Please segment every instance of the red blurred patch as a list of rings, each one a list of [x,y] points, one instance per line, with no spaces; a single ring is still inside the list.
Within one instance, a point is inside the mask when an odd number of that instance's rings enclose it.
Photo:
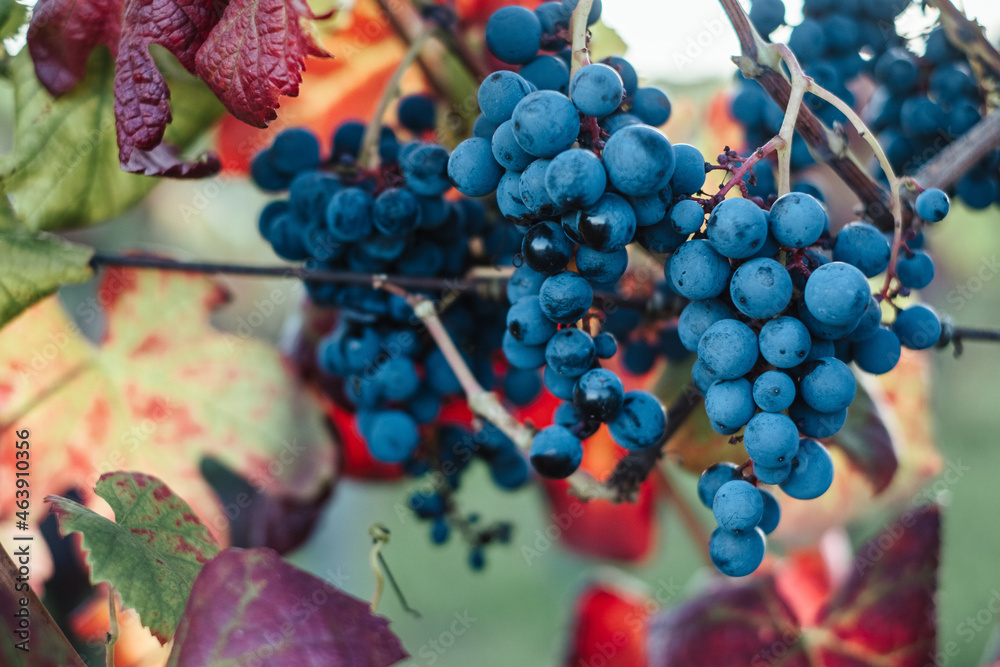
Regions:
[[[647,598],[604,584],[594,584],[583,591],[577,602],[575,614],[575,625],[568,654],[565,663],[565,667],[646,667],[647,663],[645,640],[649,611],[653,606]]]

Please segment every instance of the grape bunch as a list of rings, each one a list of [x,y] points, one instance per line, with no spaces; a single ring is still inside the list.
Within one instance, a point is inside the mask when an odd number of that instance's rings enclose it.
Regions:
[[[260,214],[259,231],[280,258],[305,262],[306,267],[353,273],[452,278],[465,275],[473,266],[511,262],[522,235],[494,215],[479,200],[443,196],[452,188],[447,175],[448,150],[429,139],[436,122],[433,100],[419,95],[401,99],[398,110],[399,122],[416,140],[401,143],[392,129],[382,128],[378,143],[379,165],[368,169],[357,163],[366,126],[353,120],[340,125],[333,134],[331,155],[323,157],[317,137],[305,128],[283,130],[252,162],[251,175],[259,188],[272,193],[287,192],[287,198],[271,201]],[[373,459],[385,464],[400,464],[409,476],[438,480],[438,488],[411,496],[410,505],[418,517],[428,520],[433,543],[446,542],[456,522],[471,542],[469,560],[474,569],[483,567],[485,545],[509,540],[510,525],[504,522],[482,527],[458,513],[451,493],[459,488],[461,476],[477,458],[487,464],[495,484],[506,490],[522,488],[530,479],[528,464],[512,441],[489,425],[474,432],[466,426],[437,424],[448,403],[461,400],[462,389],[449,363],[420,325],[407,299],[369,284],[340,284],[305,280],[309,297],[316,306],[336,309],[336,323],[316,347],[315,356],[324,390],[337,402],[355,412],[355,424]],[[440,318],[479,382],[489,390],[502,381],[495,373],[494,357],[499,353],[504,319],[490,301],[475,294],[449,294]],[[523,405],[540,392],[541,379],[524,378],[514,371],[502,378],[509,400]]]
[[[731,576],[743,576],[755,570],[764,558],[764,536],[777,526],[780,512],[770,493],[753,488],[757,484],[778,485],[788,496],[808,500],[822,495],[833,482],[833,460],[820,440],[834,436],[844,424],[857,387],[850,363],[870,374],[888,373],[899,361],[902,347],[918,350],[934,347],[943,336],[939,316],[922,304],[897,311],[891,326],[883,326],[882,294],[872,295],[869,280],[886,271],[890,262],[890,244],[879,230],[866,222],[851,222],[828,242],[829,220],[823,205],[811,195],[794,191],[777,199],[767,212],[748,199],[730,198],[714,207],[702,231],[697,232],[666,259],[666,272],[675,290],[690,301],[677,319],[681,343],[698,354],[691,375],[705,399],[704,406],[712,428],[721,435],[738,434],[750,459],[743,467],[719,463],[704,472],[699,483],[699,497],[714,513],[719,525],[710,542],[710,554],[718,569]],[[933,279],[933,262],[922,252],[908,249],[899,262],[899,280],[905,286],[924,287]],[[931,224],[948,214],[949,202],[944,192],[930,188],[917,196],[916,213]]]
[[[520,68],[519,72],[500,70],[488,76],[477,91],[481,114],[472,137],[455,147],[448,164],[448,174],[458,191],[473,198],[494,194],[500,213],[524,234],[519,265],[508,284],[509,308],[502,345],[508,364],[525,372],[544,367],[543,382],[548,391],[564,401],[554,416],[554,423],[538,432],[531,447],[531,462],[542,476],[564,479],[580,466],[583,440],[605,423],[617,444],[638,451],[659,445],[667,426],[661,402],[647,391],[625,391],[620,377],[599,364],[619,351],[615,335],[598,330],[600,320],[591,313],[595,289],[613,290],[630,265],[626,246],[634,241],[654,252],[670,252],[686,239],[673,228],[669,214],[676,200],[698,192],[705,181],[705,161],[697,148],[673,145],[655,127],[668,121],[671,103],[659,89],[639,87],[635,69],[622,58],[584,65],[570,77],[566,29],[574,3],[548,2],[533,12],[520,7],[504,7],[493,14],[486,25],[486,44],[495,58]],[[649,369],[659,352],[684,355],[675,332],[654,347],[640,340],[624,355],[626,367],[642,372]],[[614,328],[626,335],[635,327],[634,315],[624,315]],[[598,3],[589,18],[596,22],[600,12]]]

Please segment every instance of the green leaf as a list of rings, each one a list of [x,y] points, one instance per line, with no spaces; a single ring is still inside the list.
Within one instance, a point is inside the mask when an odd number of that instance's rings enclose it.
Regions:
[[[28,307],[54,292],[62,284],[87,281],[92,275],[89,263],[93,250],[88,247],[69,243],[46,233],[33,234],[19,230],[11,231],[0,230],[0,256],[3,260],[0,264],[0,328],[6,324]]]
[[[590,27],[592,48],[590,56],[593,62],[599,62],[608,57],[613,56],[620,56],[624,55],[628,47],[624,41],[613,28],[609,27],[600,20],[596,24]]]
[[[11,75],[14,87],[16,120],[14,151],[0,158],[0,192],[8,197],[13,210],[24,226],[33,231],[83,227],[107,220],[126,211],[139,201],[158,183],[158,179],[126,173],[120,169],[114,114],[114,63],[107,49],[101,46],[91,54],[85,79],[66,95],[54,100],[37,80],[27,48],[11,60]],[[166,77],[174,92],[174,122],[168,128],[166,140],[184,149],[200,138],[221,112],[221,106],[208,89],[176,65]],[[160,60],[166,59],[161,51]]]
[[[158,479],[141,473],[115,472],[100,476],[94,491],[111,505],[116,517],[116,523],[73,501],[55,496],[45,498],[52,503],[63,533],[79,532],[83,535],[82,548],[88,552],[92,583],[108,582],[118,591],[124,606],[136,609],[142,623],[164,644],[173,635],[199,572],[204,564],[219,553],[219,547],[189,506]]]
[[[0,0],[0,39],[6,39],[17,34],[26,20],[28,13],[27,7],[13,0]]]

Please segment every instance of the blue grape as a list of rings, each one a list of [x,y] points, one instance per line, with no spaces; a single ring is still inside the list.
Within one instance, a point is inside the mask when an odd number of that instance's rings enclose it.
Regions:
[[[350,158],[353,160],[358,155],[366,128],[364,124],[358,121],[348,121],[341,124],[334,133],[333,140],[332,161],[338,162],[345,158]]]
[[[545,356],[546,364],[559,374],[570,377],[578,377],[590,368],[596,356],[592,336],[574,327],[560,330],[552,336],[545,347]]]
[[[630,373],[634,375],[643,375],[649,372],[655,364],[658,356],[656,348],[644,339],[639,339],[631,342],[625,349],[622,361],[624,368]]]
[[[339,191],[331,198],[326,211],[326,227],[336,240],[344,242],[354,242],[359,241],[370,234],[372,229],[372,212],[373,200],[370,194],[357,187],[351,187]]]
[[[621,103],[624,95],[624,87],[621,77],[616,70],[606,64],[596,63],[583,66],[577,71],[570,82],[570,97],[576,107],[583,114],[600,118],[608,115],[615,111]]]
[[[641,246],[650,252],[663,254],[672,252],[685,243],[687,237],[675,231],[670,220],[667,218],[653,225],[637,228],[634,238]]]
[[[385,190],[375,199],[372,210],[372,217],[375,228],[386,235],[400,237],[412,232],[418,225],[420,211],[417,200],[408,190],[401,188],[390,188]]]
[[[901,355],[901,344],[897,335],[891,330],[879,328],[873,335],[862,341],[856,342],[854,346],[854,361],[861,370],[873,374],[884,374],[896,367]]]
[[[576,261],[577,269],[586,279],[599,283],[616,283],[626,271],[628,263],[628,255],[626,249],[622,248],[608,253],[599,252],[582,245],[577,252]]]
[[[871,294],[865,275],[851,264],[837,261],[818,267],[808,278],[804,292],[804,303],[809,312],[819,321],[825,324],[850,327],[847,333],[856,326],[867,307]],[[879,240],[885,243],[884,238],[879,233]]]
[[[590,26],[597,22],[600,18],[602,11],[602,4],[601,0],[594,0],[591,6],[590,12],[588,14],[587,25]],[[578,0],[561,0],[564,13],[569,17],[578,4]]]
[[[444,147],[434,144],[420,144],[408,153],[405,159],[401,160],[400,165],[408,188],[416,194],[424,196],[433,196],[442,194],[452,187],[448,177],[449,155]],[[476,138],[475,141],[485,141]]]
[[[534,10],[539,20],[542,27],[543,34],[547,36],[552,36],[558,31],[559,27],[564,29],[568,28],[568,22],[570,17],[570,13],[560,1],[549,1],[541,4]]]
[[[507,120],[500,124],[492,136],[491,147],[493,156],[496,162],[505,169],[521,172],[536,159],[524,151],[516,142],[513,132],[513,121]]]
[[[513,304],[523,296],[537,295],[542,283],[546,277],[525,264],[516,269],[511,276],[507,283],[506,292],[509,301]]]
[[[609,423],[609,431],[616,444],[631,450],[642,450],[658,445],[666,429],[666,412],[659,400],[649,392],[637,390],[625,393],[622,409],[618,416]]]
[[[260,189],[271,192],[276,192],[288,188],[291,180],[291,175],[280,172],[272,165],[269,150],[262,150],[253,159],[251,163],[250,170],[251,177],[253,181]]]
[[[530,480],[530,473],[526,461],[516,449],[512,448],[503,450],[500,454],[491,459],[489,463],[491,478],[498,488],[509,491],[516,490],[524,486]]]
[[[811,339],[808,328],[798,320],[792,317],[781,317],[768,321],[761,329],[759,335],[760,352],[764,359],[776,367],[785,369],[795,367],[805,361],[811,347]]]
[[[531,83],[539,90],[552,90],[567,96],[569,90],[569,67],[559,58],[547,55],[539,55],[519,70],[519,74],[526,80]]]
[[[448,210],[446,203],[440,196],[417,196],[417,202],[420,212],[418,219],[418,227],[429,229],[440,227],[447,220]]]
[[[698,239],[684,243],[678,248],[671,258],[669,265],[669,278],[676,292],[691,300],[702,300],[716,297],[727,287],[730,275],[730,262],[715,250],[707,240]]]
[[[985,209],[994,203],[1000,193],[1000,188],[995,178],[988,175],[973,172],[969,172],[957,182],[956,189],[956,195],[970,208],[977,210]]]
[[[758,357],[758,346],[757,337],[747,325],[735,320],[722,320],[710,326],[704,333],[699,342],[697,351],[699,359],[721,380],[735,379],[748,373],[756,364]]]
[[[502,347],[505,357],[512,366],[519,369],[536,369],[545,365],[545,346],[529,346],[519,342],[507,331],[504,335],[502,341]]]
[[[691,200],[682,200],[673,206],[670,213],[670,219],[673,229],[677,232],[684,235],[688,235],[699,231],[704,223],[705,217],[703,208],[697,201]]]
[[[845,262],[856,267],[867,277],[873,277],[884,271],[887,267],[890,259],[890,247],[884,236],[877,228],[870,224],[861,222],[852,222],[844,227],[837,235],[833,256],[836,262]]]
[[[846,408],[852,403],[856,393],[856,380],[847,365],[835,358],[823,358],[806,363],[804,375],[800,381],[799,394],[808,405],[819,412],[834,413]]]
[[[378,367],[374,378],[382,395],[390,401],[406,401],[416,394],[420,382],[416,368],[412,360],[406,357],[400,356],[391,358]]]
[[[541,389],[542,381],[537,371],[530,369],[511,368],[507,373],[504,379],[504,396],[515,405],[521,407],[528,405],[535,400]]]
[[[705,394],[705,409],[713,429],[723,435],[730,435],[736,433],[754,416],[755,408],[750,383],[742,377],[734,380],[716,382],[710,386]]]
[[[801,248],[813,245],[829,226],[828,216],[822,205],[812,196],[797,192],[791,192],[777,199],[770,209],[769,222],[771,232],[778,243],[786,247]]]
[[[721,487],[726,483],[740,478],[738,467],[730,462],[721,462],[712,465],[704,471],[699,478],[697,486],[697,493],[702,504],[711,509],[713,505],[716,494]]]
[[[556,331],[556,324],[545,316],[539,304],[540,300],[539,296],[532,295],[523,297],[513,304],[506,315],[507,329],[514,338],[525,345],[545,345]]]
[[[319,171],[309,171],[298,174],[289,185],[289,203],[301,219],[311,224],[322,222],[324,218],[326,208],[332,195],[340,189],[339,181],[334,177]]]
[[[620,130],[625,127],[642,124],[641,120],[632,114],[621,112],[617,112],[600,121],[600,126],[609,136],[613,135]]]
[[[525,151],[534,156],[550,158],[571,147],[576,140],[580,129],[580,122],[576,108],[568,98],[558,92],[545,90],[530,93],[519,102],[513,110],[514,134],[518,143]]]
[[[823,413],[815,410],[800,399],[796,399],[788,411],[789,416],[803,435],[813,438],[827,438],[837,433],[843,426],[846,420],[847,412],[846,408],[840,411],[831,413]]]
[[[746,576],[754,572],[762,563],[765,551],[765,541],[763,533],[757,528],[739,533],[734,533],[718,527],[713,533],[710,539],[709,550],[711,559],[714,565],[724,574],[731,577],[739,577]]]
[[[754,254],[765,240],[768,232],[768,222],[762,210],[750,200],[742,198],[731,198],[724,201],[714,208],[708,220],[706,228],[708,239],[715,251],[727,258],[746,258]]]
[[[601,359],[607,359],[612,357],[616,354],[618,346],[614,335],[608,332],[603,332],[594,337],[595,351],[597,357]]]
[[[881,324],[882,314],[881,303],[872,296],[866,309],[858,325],[846,338],[847,341],[858,341],[863,340],[874,334]],[[822,356],[833,356],[831,355],[819,355]]]
[[[915,209],[918,216],[922,218],[925,222],[933,224],[942,220],[948,215],[950,208],[950,203],[947,195],[942,191],[936,188],[929,188],[916,197],[915,205]]]
[[[280,215],[289,213],[291,209],[288,201],[278,200],[268,203],[262,210],[258,219],[258,233],[267,240],[271,233],[271,228]]]
[[[735,271],[730,282],[730,293],[734,304],[738,310],[752,319],[766,319],[778,314],[786,308],[791,300],[793,288],[791,279],[785,267],[770,258],[756,258],[746,262]]]
[[[578,378],[559,374],[552,366],[546,366],[543,375],[543,379],[545,386],[551,394],[563,400],[568,401],[572,400],[577,382]]]
[[[484,196],[496,190],[504,170],[494,157],[490,142],[485,139],[473,137],[460,143],[451,154],[447,168],[448,175],[453,185],[464,195],[474,197]]]
[[[720,380],[713,371],[700,359],[696,359],[691,371],[692,379],[699,389],[702,395],[705,395],[712,385],[712,384]]]
[[[778,413],[761,412],[754,416],[745,427],[743,444],[748,454],[754,462],[769,467],[779,467],[792,459],[796,452],[799,442],[799,431],[792,419],[784,414]]]
[[[662,190],[655,194],[638,197],[626,197],[635,213],[637,227],[646,227],[654,225],[664,220],[669,207],[668,203],[672,197],[670,189],[668,185]]]
[[[817,498],[824,494],[831,486],[834,475],[833,461],[827,449],[820,443],[804,437],[799,444],[797,452],[792,462],[792,469],[787,479],[779,485],[788,496],[803,500],[809,500]]]
[[[535,435],[530,450],[530,459],[533,466],[538,473],[544,477],[555,479],[561,479],[567,477],[578,469],[582,459],[583,450],[581,442],[573,433],[563,426],[549,426]]]
[[[850,335],[859,325],[860,319],[864,317],[864,311],[858,321],[852,321],[845,325],[832,325],[821,322],[812,315],[805,302],[800,302],[798,309],[798,318],[807,328],[814,339],[820,339],[826,341],[833,341],[842,339]]]
[[[433,130],[436,125],[436,111],[433,99],[425,95],[416,94],[403,97],[399,101],[397,114],[401,125],[411,132],[417,134]]]
[[[412,417],[405,412],[396,410],[380,411],[374,416],[372,424],[369,430],[368,445],[371,453],[374,458],[384,463],[399,463],[409,458],[419,443],[419,432],[416,423]]]
[[[765,535],[772,533],[779,525],[781,513],[780,507],[777,501],[771,493],[763,489],[758,489],[763,501],[763,512],[758,527]]]
[[[521,172],[506,171],[500,179],[497,189],[496,198],[498,207],[506,219],[517,223],[523,217],[531,213],[525,205],[520,193]]]
[[[675,168],[670,180],[671,191],[676,195],[692,195],[700,191],[704,184],[707,176],[704,157],[698,149],[688,144],[674,144],[673,149],[675,160]]]
[[[892,327],[902,346],[916,350],[927,349],[937,344],[941,336],[942,329],[940,320],[934,311],[926,306],[919,304],[900,311],[897,315]]]
[[[541,215],[560,215],[563,211],[552,199],[545,185],[545,179],[548,166],[552,161],[548,159],[534,159],[521,174],[519,185],[519,190],[522,202],[529,212]]]
[[[670,361],[682,361],[686,359],[690,356],[690,352],[683,346],[676,326],[672,326],[660,331],[658,338],[658,350]]]
[[[794,27],[788,41],[788,45],[801,62],[810,62],[821,56],[825,47],[824,31],[822,24],[815,20],[806,18],[798,25]]]
[[[791,460],[776,467],[769,467],[754,463],[753,468],[754,474],[761,483],[768,484],[779,484],[786,480],[791,470]]]
[[[621,129],[608,139],[603,152],[603,161],[608,174],[608,178],[615,188],[626,195],[639,196],[655,193],[668,184],[674,170],[674,156],[672,146],[665,136],[653,128],[645,125],[632,125]]]
[[[733,532],[741,532],[748,531],[757,526],[763,514],[763,498],[754,486],[748,482],[741,480],[733,480],[722,485],[717,492],[713,501],[713,513],[720,527],[725,530]]]
[[[482,115],[490,122],[497,126],[511,118],[517,105],[531,93],[531,85],[516,73],[504,70],[500,70],[489,75],[480,85],[478,92],[478,102]]]
[[[693,301],[684,307],[678,320],[678,332],[681,342],[686,349],[693,352],[697,350],[699,341],[706,330],[712,325],[721,320],[735,318],[735,313],[729,306],[717,299],[708,299],[706,300]]]
[[[749,15],[750,20],[754,27],[760,34],[765,36],[769,35],[773,32],[785,22],[785,7],[782,0],[752,0]]]
[[[577,226],[578,234],[585,243],[593,249],[603,252],[609,252],[623,248],[632,240],[636,230],[636,218],[633,210],[626,200],[616,194],[606,193],[600,197],[596,204],[579,214]]]
[[[643,123],[655,127],[659,127],[665,124],[671,115],[671,104],[665,93],[658,88],[648,87],[637,88],[633,98],[633,102],[630,112],[639,118]]]
[[[571,208],[588,208],[596,204],[604,192],[607,180],[603,164],[590,150],[572,149],[563,152],[551,159],[545,171],[545,186],[550,198],[558,207]]]
[[[321,160],[319,142],[315,134],[304,128],[290,128],[278,133],[268,153],[271,165],[278,171],[287,175],[296,174],[305,171],[318,169]]]
[[[561,227],[549,221],[544,221],[531,226],[525,235],[522,246],[522,254],[527,265],[537,272],[546,275],[552,275],[564,270],[572,255],[574,246]]]
[[[933,261],[927,253],[918,250],[913,252],[911,256],[906,255],[899,257],[897,264],[897,275],[902,285],[912,289],[921,289],[928,286],[933,281],[935,270]]]
[[[568,324],[579,320],[589,309],[593,300],[593,290],[587,280],[577,273],[570,271],[565,271],[549,277],[542,284],[539,294],[541,311],[553,322]]]
[[[541,24],[534,12],[519,6],[505,6],[494,12],[487,21],[485,31],[486,45],[490,52],[500,61],[511,64],[525,64],[535,58],[540,47],[542,32]]]
[[[905,100],[900,108],[900,123],[904,134],[918,138],[930,138],[946,123],[944,111],[938,104],[923,96],[914,96]]]
[[[576,383],[572,398],[574,406],[585,418],[605,422],[610,421],[616,417],[622,409],[624,398],[624,387],[617,375],[606,369],[598,368],[585,372]]]
[[[787,409],[795,399],[796,393],[794,381],[786,374],[780,371],[767,371],[759,376],[753,384],[752,393],[753,399],[757,406],[766,412],[776,413]]]
[[[480,114],[473,123],[472,136],[491,140],[499,124],[491,121],[484,115]]]

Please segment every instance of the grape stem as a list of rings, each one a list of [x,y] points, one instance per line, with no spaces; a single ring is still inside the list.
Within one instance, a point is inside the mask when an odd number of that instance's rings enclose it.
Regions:
[[[114,590],[112,586],[108,585],[109,621],[109,629],[106,639],[106,667],[114,667],[114,646],[120,636],[120,632],[115,601]]]
[[[744,178],[760,160],[779,149],[779,147],[783,141],[780,137],[774,137],[763,146],[754,151],[752,154],[742,161],[739,167],[732,170],[732,177],[724,185],[720,187],[719,191],[708,200],[710,205],[714,206],[723,200],[733,187],[743,183]]]
[[[889,264],[886,270],[886,275],[882,290],[883,299],[888,298],[891,282],[896,276],[896,266],[903,239],[903,219],[900,192],[900,182],[887,156],[874,135],[850,106],[838,97],[820,86],[813,81],[809,81],[807,91],[831,104],[843,114],[855,128],[859,136],[867,142],[873,151],[888,181],[893,221],[893,240]]]
[[[416,60],[436,28],[429,22],[423,25],[420,32],[416,35],[383,91],[372,119],[366,128],[359,153],[358,164],[362,169],[376,169],[380,161],[379,152],[380,138],[385,116],[390,104],[396,99],[399,94],[401,81],[405,73]]]
[[[449,99],[447,82],[443,79],[441,74],[429,65],[422,55],[417,58],[417,63],[428,81],[434,89],[437,95],[443,99]],[[386,19],[399,38],[403,41],[407,48],[412,44],[413,40],[400,18],[390,7],[387,0],[376,0]]]
[[[405,299],[413,309],[416,316],[421,320],[462,387],[468,406],[473,413],[493,424],[521,450],[527,452],[531,447],[535,432],[517,420],[505,409],[496,393],[483,389],[457,348],[447,330],[439,318],[433,302],[420,294],[411,294],[392,284],[376,286]],[[586,494],[599,486],[588,474],[578,470],[568,480],[574,493]]]
[[[790,49],[785,44],[775,44],[774,46],[789,69],[791,84],[788,102],[778,136],[780,140],[778,148],[778,193],[779,197],[789,193],[791,189],[791,154],[796,125],[806,90],[810,87],[812,80],[806,74]]]
[[[571,15],[570,25],[572,36],[572,56],[570,80],[581,67],[590,64],[588,45],[588,19],[594,0],[580,0]]]
[[[986,38],[983,27],[976,22],[969,19],[949,0],[928,0],[928,4],[940,10],[940,19],[950,42],[959,49],[969,58],[970,62],[986,67],[991,71],[994,78],[1000,77],[1000,54]]]

